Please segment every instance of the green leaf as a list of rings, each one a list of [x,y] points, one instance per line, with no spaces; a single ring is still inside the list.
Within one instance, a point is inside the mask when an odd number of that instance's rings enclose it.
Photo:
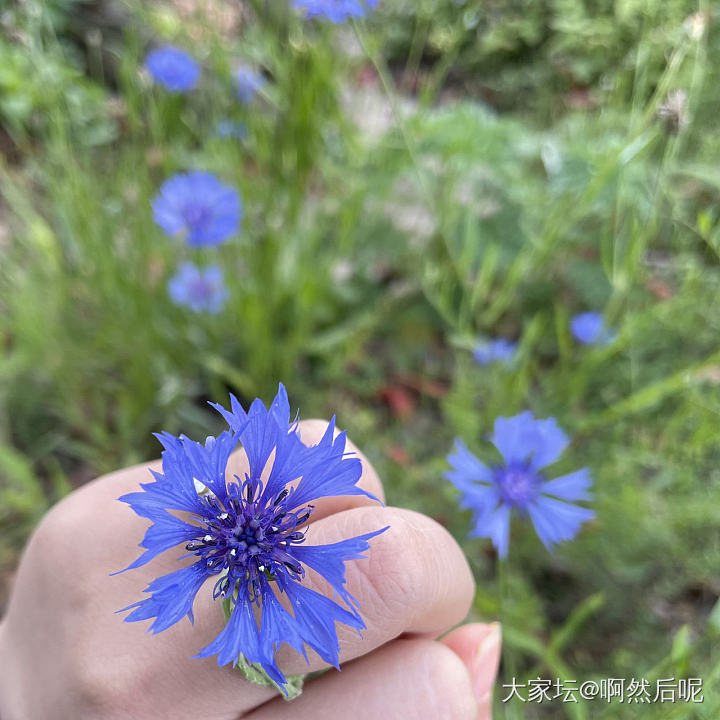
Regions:
[[[708,625],[712,632],[720,635],[720,598],[715,604],[713,609],[710,614],[708,618]]]

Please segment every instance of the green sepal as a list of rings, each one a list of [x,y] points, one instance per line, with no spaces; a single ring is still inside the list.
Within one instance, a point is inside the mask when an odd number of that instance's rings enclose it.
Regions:
[[[295,699],[302,693],[305,674],[293,675],[286,676],[288,681],[282,686],[275,682],[265,671],[260,665],[248,662],[241,653],[233,666],[249,681],[262,686],[275,688],[288,701]],[[234,605],[231,598],[233,593],[229,594],[231,595],[221,600],[226,622],[228,621],[232,612]]]

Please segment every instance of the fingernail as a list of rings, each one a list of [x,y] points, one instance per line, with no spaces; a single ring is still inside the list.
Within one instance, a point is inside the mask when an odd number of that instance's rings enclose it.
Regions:
[[[475,696],[479,706],[488,705],[491,697],[499,664],[501,645],[501,624],[496,622],[490,625],[488,633],[479,644],[472,661],[470,668]]]

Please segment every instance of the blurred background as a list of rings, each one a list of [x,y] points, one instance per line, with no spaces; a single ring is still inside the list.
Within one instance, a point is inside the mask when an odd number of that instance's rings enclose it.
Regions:
[[[159,456],[152,432],[164,430],[202,439],[223,426],[206,401],[271,399],[281,380],[304,418],[333,415],[368,456],[385,482],[389,502],[428,513],[449,528],[467,552],[479,586],[472,614],[478,619],[503,621],[505,653],[495,706],[499,718],[716,718],[720,716],[720,263],[720,17],[709,1],[687,0],[384,0],[363,19],[338,24],[308,19],[284,0],[222,1],[18,0],[0,5],[0,536],[0,608],[4,604],[23,543],[48,507],[66,493],[102,473]],[[497,555],[488,539],[467,539],[472,517],[457,507],[457,491],[444,477],[455,436],[487,460],[493,419],[527,410],[557,420],[573,439],[557,473],[586,465],[593,474],[595,519],[551,555],[522,521],[513,526],[509,557],[499,584]],[[244,212],[236,233],[216,247],[192,247],[154,221],[152,202],[170,176],[204,169],[240,194]],[[516,679],[703,678],[704,703],[501,703],[513,675]],[[167,44],[184,49],[201,68],[200,79],[188,92],[168,92],[143,65],[149,50]],[[193,308],[168,286],[186,262],[220,267],[225,291],[216,308]],[[606,333],[579,334],[571,319],[588,312],[601,314]],[[507,352],[484,352],[497,338],[516,344]]]

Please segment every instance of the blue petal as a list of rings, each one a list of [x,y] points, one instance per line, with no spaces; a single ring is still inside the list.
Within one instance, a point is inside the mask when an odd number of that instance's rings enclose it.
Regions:
[[[263,654],[267,657],[273,658],[275,653],[283,644],[287,644],[308,660],[303,639],[298,630],[296,620],[280,603],[266,579],[261,576],[262,594],[263,599],[260,638],[264,646]]]
[[[152,50],[146,57],[145,66],[156,81],[172,92],[181,93],[192,89],[196,84],[200,76],[201,71],[200,67],[192,57],[183,51],[173,46],[164,46]]]
[[[263,497],[270,501],[274,498],[291,482],[300,478],[304,472],[311,455],[310,451],[302,442],[297,431],[285,432],[280,431],[277,437],[278,444],[275,449],[275,456],[263,493]]]
[[[494,422],[494,431],[490,439],[503,456],[507,464],[524,462],[529,456],[528,439],[534,437],[534,417],[530,411],[526,411],[518,415],[511,417],[497,417]]]
[[[237,445],[237,439],[231,432],[225,431],[216,438],[212,436],[208,437],[204,446],[181,435],[182,445],[193,476],[215,494],[218,498],[223,499],[227,496],[227,490],[225,473],[229,457]]]
[[[307,645],[314,649],[323,660],[339,669],[339,643],[335,627],[335,622],[341,622],[360,631],[365,626],[361,619],[325,596],[296,582],[286,582],[282,587],[291,603],[298,630]]]
[[[342,22],[351,17],[364,17],[366,10],[365,5],[358,0],[294,0],[293,7],[297,9],[303,9],[307,18],[323,18],[333,23],[337,24]],[[375,0],[372,0],[366,4],[372,8],[376,4]]]
[[[270,418],[267,410],[261,400],[255,399],[248,412],[248,420],[246,426],[239,434],[240,440],[247,454],[250,470],[250,476],[254,479],[259,480],[266,466],[271,454],[278,444],[282,434],[287,435],[287,428],[281,429],[275,420]]]
[[[132,622],[155,618],[149,630],[155,633],[159,633],[181,620],[186,615],[193,621],[192,608],[195,596],[208,577],[205,561],[201,561],[162,576],[152,581],[145,591],[151,593],[152,597],[139,601],[117,612],[122,612],[135,608],[125,619],[125,622]]]
[[[345,452],[346,432],[341,432],[333,439],[335,420],[333,416],[322,439],[318,444],[307,449],[307,454],[302,463],[302,478],[287,500],[286,505],[289,509],[305,505],[315,499],[322,497],[356,495],[363,495],[380,503],[380,500],[370,493],[357,486],[362,474],[362,465],[359,459],[348,457]]]
[[[254,605],[247,596],[247,589],[241,584],[237,601],[225,627],[210,644],[201,650],[195,657],[202,658],[217,654],[217,664],[221,666],[231,663],[236,663],[241,652],[248,662],[266,662],[267,659],[261,650],[259,632],[253,611]]]
[[[603,315],[597,312],[586,312],[575,315],[571,320],[571,330],[575,338],[582,344],[595,344],[603,346],[610,344],[617,338],[617,333],[614,329],[606,327]]]
[[[287,429],[290,423],[290,407],[287,392],[285,386],[279,382],[278,392],[271,405],[269,413],[272,418],[276,421],[280,428]]]
[[[189,524],[164,511],[152,514],[153,523],[147,530],[140,546],[147,550],[122,572],[142,566],[163,552],[194,539],[198,537],[205,531],[200,527]],[[134,495],[142,495],[145,493],[137,493]],[[133,506],[132,502],[128,501]]]
[[[517,348],[517,343],[501,338],[490,340],[482,340],[477,343],[473,352],[474,358],[479,365],[486,365],[498,362],[509,364],[513,361]]]
[[[285,387],[281,384],[269,412],[259,400],[254,401],[247,414],[235,397],[231,396],[231,411],[213,404],[239,436],[247,455],[251,470],[251,477],[259,480],[274,450],[275,455],[263,492],[264,497],[270,500],[290,483],[300,478],[298,486],[293,490],[285,504],[288,509],[301,506],[318,497],[349,495],[364,495],[379,502],[379,500],[356,485],[362,473],[362,466],[358,458],[348,458],[345,452],[346,435],[343,431],[334,439],[335,417],[331,420],[323,437],[317,445],[308,447],[303,444],[296,430],[289,426],[290,408]]]
[[[491,513],[497,506],[501,499],[499,490],[497,486],[474,485],[461,492],[460,508],[473,510],[474,516],[474,521],[476,525],[481,524],[489,513]]]
[[[549,418],[536,421],[536,429],[537,435],[536,448],[532,458],[531,466],[534,470],[538,470],[547,466],[555,462],[560,456],[569,444],[569,438],[559,426],[554,418]]]
[[[492,511],[477,519],[472,534],[477,537],[487,537],[491,539],[498,552],[499,556],[503,559],[507,554],[509,542],[510,520],[510,506],[503,503]]]
[[[242,431],[248,422],[248,417],[241,404],[234,395],[230,394],[231,407],[231,411],[226,410],[222,405],[212,402],[208,403],[221,414],[228,423],[230,427],[234,432],[238,433]]]
[[[530,411],[526,411],[513,417],[497,417],[494,424],[494,432],[490,439],[503,456],[507,464],[518,464],[530,461],[530,469],[537,470],[556,461],[569,443],[569,439],[559,426],[554,418],[536,420]]]
[[[593,496],[587,491],[591,486],[593,481],[587,468],[583,468],[574,472],[543,483],[540,491],[544,494],[556,496],[565,500],[589,500]]]
[[[363,553],[370,548],[368,541],[389,529],[389,525],[380,530],[331,544],[316,546],[299,545],[292,548],[292,555],[298,560],[313,569],[329,582],[335,592],[350,607],[358,604],[345,588],[345,563],[351,560],[361,559],[367,557]]]
[[[554,544],[572,539],[577,533],[582,523],[593,518],[594,514],[591,510],[557,500],[549,497],[540,496],[528,506],[528,511],[538,535],[545,546],[550,550]]]
[[[200,171],[194,171],[187,173],[178,173],[165,182],[152,203],[155,222],[169,234],[185,231],[187,243],[192,246],[216,245],[222,243],[237,231],[243,212],[240,196],[234,188],[225,185],[213,174]],[[189,219],[191,209],[196,219]]]
[[[185,262],[180,265],[177,271],[168,282],[168,293],[173,303],[179,307],[187,308],[195,312],[207,312],[215,315],[221,310],[229,294],[223,282],[222,270],[216,265],[211,265],[201,268],[189,262]]]
[[[185,225],[184,219],[177,211],[174,206],[163,193],[152,199],[151,205],[153,212],[153,218],[156,224],[164,230],[166,234],[172,236],[182,231]]]
[[[492,471],[472,453],[469,451],[461,439],[455,438],[455,447],[456,453],[448,455],[447,460],[453,469],[446,473],[446,477],[459,489],[463,491],[475,486],[477,482],[484,483],[492,483]]]
[[[184,511],[201,515],[205,511],[197,493],[182,442],[168,433],[161,433],[156,435],[166,449],[162,454],[162,464],[163,474],[153,471],[154,482],[141,483],[142,492],[129,493],[118,499],[129,504],[139,516],[151,518],[159,511],[167,509]]]
[[[255,95],[265,84],[265,78],[261,73],[248,66],[239,66],[233,72],[237,96],[241,103],[246,104],[250,102]]]
[[[596,342],[604,326],[604,318],[600,313],[594,312],[585,312],[573,316],[570,323],[572,332],[576,339],[582,343],[589,344]]]

